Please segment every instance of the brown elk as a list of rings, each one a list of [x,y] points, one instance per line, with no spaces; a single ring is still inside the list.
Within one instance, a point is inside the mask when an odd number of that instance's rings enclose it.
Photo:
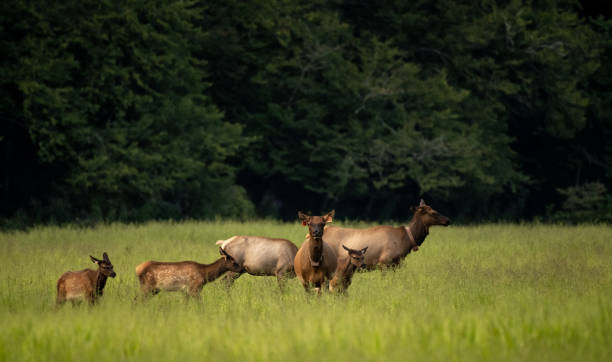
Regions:
[[[294,259],[298,249],[290,240],[254,236],[234,236],[226,240],[220,240],[215,243],[224,250],[233,256],[234,260],[242,266],[242,270],[237,272],[229,271],[225,277],[228,286],[232,285],[233,281],[245,273],[252,275],[265,276],[276,276],[281,290],[286,278],[295,276],[294,269]]]
[[[334,210],[322,216],[310,216],[298,211],[298,216],[304,226],[308,225],[309,233],[306,239],[297,252],[294,261],[295,272],[307,293],[313,284],[317,293],[321,294],[321,287],[326,280],[330,280],[336,269],[336,254],[335,250],[323,241],[323,236],[324,228],[326,223],[332,222],[335,211]]]
[[[347,251],[348,255],[348,258],[339,259],[336,271],[334,276],[330,283],[329,287],[330,291],[337,290],[341,292],[345,292],[351,284],[353,275],[357,269],[361,268],[364,264],[364,255],[368,248],[368,246],[360,250],[356,250],[348,248],[342,244],[343,249]]]
[[[73,304],[85,300],[91,304],[95,304],[96,300],[103,295],[103,291],[108,277],[114,278],[116,274],[113,269],[113,266],[106,252],[104,252],[102,261],[92,256],[89,258],[98,266],[98,270],[86,269],[77,272],[69,271],[61,275],[57,282],[57,291],[56,304],[60,305],[70,300]]]
[[[136,273],[139,279],[143,296],[155,295],[161,291],[182,291],[187,295],[193,297],[198,297],[204,285],[215,280],[228,271],[239,272],[243,268],[226,252],[219,247],[219,251],[222,257],[210,264],[201,264],[193,261],[165,262],[149,261],[142,263],[136,267]]]
[[[417,251],[429,233],[429,228],[434,225],[449,226],[450,219],[434,210],[421,199],[420,204],[415,210],[412,220],[407,227],[377,226],[365,229],[358,229],[329,226],[325,228],[324,241],[336,250],[340,256],[343,244],[352,249],[359,249],[369,246],[368,252],[364,260],[366,268],[371,269],[377,266],[396,266],[412,251]]]

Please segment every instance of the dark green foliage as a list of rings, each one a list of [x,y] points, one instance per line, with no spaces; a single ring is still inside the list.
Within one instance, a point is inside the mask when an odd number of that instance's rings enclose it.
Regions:
[[[16,85],[22,97],[23,120],[36,147],[39,160],[56,168],[59,178],[51,181],[55,195],[69,205],[57,208],[51,198],[49,204],[53,215],[46,219],[54,219],[56,214],[65,214],[60,221],[78,218],[141,220],[152,218],[169,218],[225,216],[248,216],[246,209],[218,208],[220,195],[226,195],[230,203],[243,202],[244,194],[232,189],[234,170],[226,161],[248,142],[241,135],[241,126],[223,121],[223,115],[206,95],[206,62],[194,56],[205,36],[200,27],[201,11],[191,3],[155,1],[110,1],[34,2],[13,5],[22,11],[18,24],[28,24],[27,32],[20,40],[19,50],[24,54],[11,60],[15,69],[10,85]]]
[[[449,215],[464,221],[530,218],[562,209],[563,196],[556,191],[594,181],[612,187],[610,100],[610,19],[582,17],[575,2],[469,1],[232,1],[189,2],[108,0],[77,2],[8,1],[1,5],[0,115],[4,124],[0,140],[5,160],[2,215],[36,221],[146,220],[152,218],[190,218],[271,216],[294,219],[296,209],[320,212],[336,207],[342,217],[374,219],[407,219],[410,207],[423,195]]]
[[[612,223],[612,195],[608,194],[604,185],[598,182],[593,182],[581,185],[558,190],[565,198],[561,209],[555,212],[551,216],[551,220],[565,222],[601,222]]]

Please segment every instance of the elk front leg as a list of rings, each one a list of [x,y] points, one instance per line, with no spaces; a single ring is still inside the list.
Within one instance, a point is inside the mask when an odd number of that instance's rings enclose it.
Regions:
[[[321,294],[322,281],[318,281],[314,283],[314,289],[317,295],[318,296],[322,295]]]

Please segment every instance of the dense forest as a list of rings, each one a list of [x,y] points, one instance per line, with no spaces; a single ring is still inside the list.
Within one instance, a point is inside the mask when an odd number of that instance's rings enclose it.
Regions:
[[[7,229],[42,223],[94,224],[105,221],[139,222],[152,219],[268,218],[295,219],[297,210],[319,213],[334,208],[339,219],[406,220],[421,196],[435,208],[459,222],[542,220],[556,222],[612,222],[612,60],[612,21],[609,16],[586,2],[555,0],[532,1],[454,0],[330,0],[176,1],[136,0],[5,0],[0,5],[0,148],[2,156],[0,226]]]

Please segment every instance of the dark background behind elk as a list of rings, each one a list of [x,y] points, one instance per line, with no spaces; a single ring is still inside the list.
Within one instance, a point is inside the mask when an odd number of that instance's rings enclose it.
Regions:
[[[7,0],[0,5],[0,146],[2,158],[0,226],[10,228],[46,223],[187,219],[272,217],[293,220],[297,210],[323,212],[335,207],[339,218],[379,220],[406,220],[421,196],[435,208],[461,222],[508,220],[612,221],[612,60],[612,22],[602,5],[573,1],[298,1],[208,1],[204,2],[107,0],[23,1]]]

